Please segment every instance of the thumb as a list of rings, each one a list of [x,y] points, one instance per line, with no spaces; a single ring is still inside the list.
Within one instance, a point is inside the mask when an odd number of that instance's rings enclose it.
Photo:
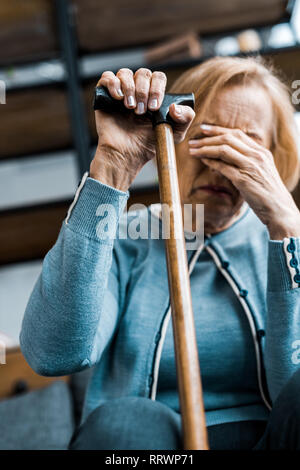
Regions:
[[[171,117],[176,123],[185,125],[189,125],[192,121],[194,119],[195,113],[191,107],[187,106],[179,105],[174,104],[176,103],[172,103],[169,109],[169,113]]]
[[[191,107],[187,106],[179,105],[175,105],[173,102],[169,109],[169,113],[175,124],[173,127],[174,131],[174,139],[176,144],[183,141],[185,137],[186,133],[192,122],[195,116],[195,112]]]

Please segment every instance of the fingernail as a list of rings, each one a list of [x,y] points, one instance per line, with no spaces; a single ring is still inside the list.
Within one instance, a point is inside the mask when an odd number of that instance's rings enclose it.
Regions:
[[[121,89],[119,89],[121,88],[117,89],[117,94],[121,97],[125,96],[124,95]]]
[[[202,130],[211,130],[212,127],[209,125],[205,124],[201,124],[200,126]]]
[[[182,108],[180,106],[176,105],[175,106],[175,110],[176,114],[180,115],[181,113],[182,115]]]
[[[195,139],[192,139],[188,141],[189,145],[195,145],[199,143],[199,141]]]
[[[128,96],[127,101],[129,106],[134,106],[135,104],[135,100],[133,96]]]
[[[137,114],[143,114],[145,109],[145,106],[143,102],[139,102],[137,106]]]
[[[157,108],[158,104],[158,100],[155,98],[151,100],[149,104],[149,107],[154,109]]]

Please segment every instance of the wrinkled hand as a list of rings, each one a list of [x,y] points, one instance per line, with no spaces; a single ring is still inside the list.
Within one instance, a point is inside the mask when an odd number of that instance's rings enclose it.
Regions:
[[[164,97],[167,79],[163,72],[152,72],[148,69],[142,68],[133,73],[130,69],[122,68],[115,74],[110,71],[103,72],[97,86],[106,86],[112,98],[121,101],[127,109],[132,110],[132,114],[114,113],[110,114],[100,111],[95,112],[96,125],[98,136],[98,144],[96,154],[91,165],[91,176],[101,181],[106,182],[122,189],[127,189],[144,164],[155,156],[155,139],[152,124],[149,119],[143,116],[148,110],[154,111],[159,109]],[[172,104],[168,112],[175,123],[173,127],[175,143],[179,143],[183,140],[195,114],[191,107]],[[105,180],[110,172],[109,181]]]
[[[287,236],[300,236],[300,213],[292,197],[280,177],[271,152],[259,143],[239,129],[232,129],[209,125],[205,125],[201,128],[202,138],[189,141],[189,150],[191,156],[198,158],[210,168],[217,171],[231,181],[233,185],[237,188],[241,195],[268,229],[272,239],[280,240]]]

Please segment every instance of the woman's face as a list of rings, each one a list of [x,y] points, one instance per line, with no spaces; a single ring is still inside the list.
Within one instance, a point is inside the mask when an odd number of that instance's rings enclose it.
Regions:
[[[235,85],[223,89],[215,97],[201,121],[196,116],[185,140],[176,146],[177,161],[181,199],[183,204],[193,204],[194,209],[196,204],[204,204],[205,222],[205,231],[213,233],[223,230],[234,221],[243,203],[243,199],[238,191],[226,177],[204,165],[199,158],[194,157],[189,154],[189,140],[204,137],[201,133],[200,124],[208,124],[231,128],[238,128],[262,145],[270,150],[272,139],[272,104],[264,89],[254,85],[242,86]],[[217,187],[223,187],[224,191],[216,191]]]

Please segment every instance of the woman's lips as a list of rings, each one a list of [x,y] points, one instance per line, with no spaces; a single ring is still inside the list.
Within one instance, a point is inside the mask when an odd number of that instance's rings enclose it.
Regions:
[[[232,194],[229,189],[223,186],[213,185],[206,185],[204,186],[200,186],[194,189],[193,192],[200,191],[198,190],[204,191],[212,195],[215,195],[219,197],[232,197]]]

